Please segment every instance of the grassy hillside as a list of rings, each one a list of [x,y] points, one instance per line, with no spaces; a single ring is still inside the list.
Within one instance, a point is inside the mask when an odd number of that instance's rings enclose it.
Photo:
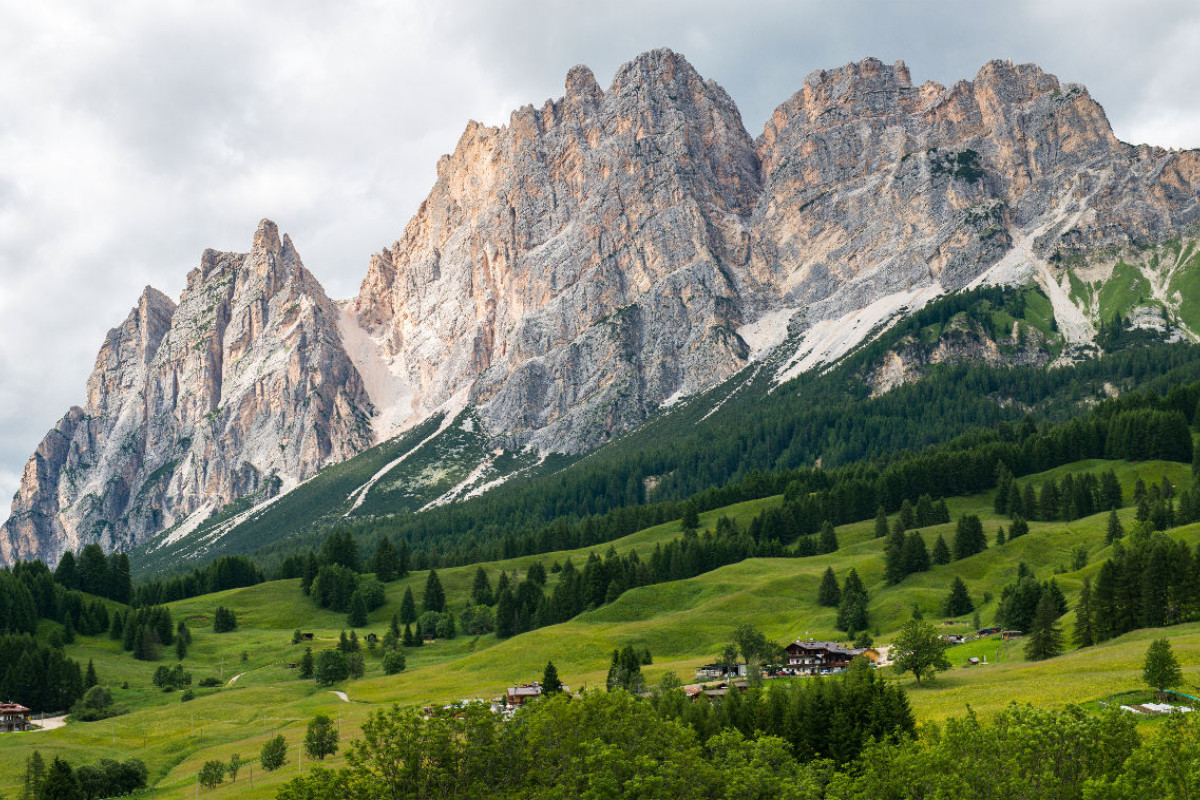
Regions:
[[[1085,569],[1055,576],[1072,603],[1084,576],[1093,573],[1108,553],[1104,541],[1106,514],[1066,523],[1030,523],[1031,534],[973,557],[912,576],[891,588],[882,582],[882,540],[873,539],[873,521],[841,526],[837,553],[807,558],[752,559],[685,580],[633,589],[614,602],[564,623],[502,641],[493,636],[455,638],[408,651],[408,670],[395,676],[383,676],[378,653],[368,653],[366,677],[331,688],[347,693],[350,702],[297,677],[287,664],[298,661],[303,648],[290,644],[294,628],[315,633],[314,649],[333,646],[345,624],[344,615],[318,609],[299,592],[298,581],[277,581],[173,603],[175,620],[186,619],[195,636],[185,663],[196,682],[208,675],[222,679],[222,688],[197,690],[196,700],[181,704],[179,693],[162,693],[149,684],[156,663],[137,662],[106,638],[81,637],[68,651],[83,662],[93,659],[103,682],[115,687],[114,696],[131,713],[96,723],[73,723],[57,731],[0,737],[0,786],[15,786],[31,748],[79,763],[103,758],[143,757],[159,787],[153,797],[193,797],[197,770],[207,759],[255,758],[265,739],[281,731],[292,746],[287,767],[266,777],[256,765],[252,790],[247,767],[234,787],[226,783],[211,796],[272,797],[277,786],[297,773],[297,750],[306,722],[318,712],[340,717],[344,741],[354,735],[370,711],[393,703],[420,704],[498,695],[513,682],[538,679],[547,660],[554,660],[564,681],[574,688],[602,686],[612,649],[625,644],[649,647],[656,662],[645,671],[652,684],[670,670],[689,680],[695,666],[710,661],[735,627],[748,621],[779,642],[805,636],[838,639],[833,610],[815,605],[820,575],[831,565],[840,577],[855,567],[869,589],[872,633],[885,644],[917,604],[933,621],[954,575],[964,578],[977,604],[989,593],[980,615],[990,623],[1002,587],[1012,580],[1022,560],[1045,579],[1069,562],[1072,549],[1085,543],[1091,556]],[[1148,642],[1163,631],[1139,631],[1098,646],[1039,663],[1025,663],[1020,642],[979,641],[949,651],[956,666],[972,655],[987,656],[988,666],[952,669],[927,687],[916,688],[909,677],[900,678],[920,719],[936,719],[971,708],[988,715],[1013,700],[1053,705],[1088,701],[1140,685],[1140,663]],[[1027,479],[1037,484],[1051,476],[1115,467],[1128,496],[1136,479],[1187,481],[1188,467],[1170,462],[1096,462],[1074,464]],[[1200,623],[1167,629],[1190,684],[1200,684]],[[638,532],[612,544],[620,552],[648,554],[655,544],[681,536],[677,521]],[[372,613],[366,631],[382,632],[408,586],[420,598],[425,572],[388,584],[388,605]],[[992,514],[990,493],[949,500],[951,515],[979,513],[990,541],[1004,520]],[[464,605],[476,565],[438,571],[451,608]],[[484,564],[494,582],[500,570],[524,572],[534,560],[587,559],[588,549]],[[702,514],[700,526],[711,526],[722,512],[744,522],[781,499],[769,498]],[[237,632],[213,634],[210,621],[217,604],[233,608],[239,616]],[[953,523],[923,530],[929,548],[940,534],[952,538]],[[1200,524],[1171,532],[1193,544],[1200,540]],[[970,620],[960,620],[945,631],[965,631]],[[1130,524],[1132,507],[1120,514]],[[1060,622],[1070,630],[1070,612]]]

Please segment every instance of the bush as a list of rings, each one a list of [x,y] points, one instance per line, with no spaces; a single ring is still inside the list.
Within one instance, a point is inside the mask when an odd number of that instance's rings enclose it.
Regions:
[[[386,675],[392,675],[403,671],[406,667],[406,659],[403,651],[397,649],[386,652],[382,661],[383,670]]]
[[[213,629],[215,633],[221,633],[234,631],[237,627],[237,621],[235,613],[230,609],[220,606],[214,612],[213,625]]]
[[[118,713],[113,707],[113,700],[110,692],[102,686],[92,686],[71,708],[71,716],[74,721],[93,721],[107,718]]]
[[[461,627],[464,633],[473,636],[485,635],[494,631],[495,627],[493,611],[490,607],[483,605],[477,605],[464,609],[459,618]]]
[[[202,679],[198,682],[198,685],[203,688],[208,688],[217,687],[221,685],[220,679],[210,676]]]
[[[181,702],[189,702],[195,698],[195,694],[193,690],[189,688],[181,694]]]

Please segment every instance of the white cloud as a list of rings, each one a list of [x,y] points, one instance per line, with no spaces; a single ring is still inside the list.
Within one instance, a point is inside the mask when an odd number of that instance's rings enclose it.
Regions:
[[[514,107],[559,96],[568,67],[586,62],[605,85],[622,62],[651,47],[672,46],[731,92],[752,134],[811,71],[870,56],[907,60],[916,80],[969,78],[991,57],[1036,61],[1065,80],[1086,83],[1123,138],[1179,147],[1200,145],[1200,117],[1194,102],[1200,74],[1198,14],[1192,2],[983,4],[964,2],[854,3],[814,2],[617,2],[587,6],[564,1],[412,3],[304,0],[179,2],[59,0],[53,4],[0,0],[0,282],[0,496],[10,495],[25,460],[49,427],[83,395],[84,382],[105,331],[122,320],[147,282],[175,296],[205,247],[245,250],[258,219],[269,215],[292,235],[307,263],[335,298],[356,292],[370,254],[397,238],[434,179],[436,158],[452,150],[468,118],[503,124]]]

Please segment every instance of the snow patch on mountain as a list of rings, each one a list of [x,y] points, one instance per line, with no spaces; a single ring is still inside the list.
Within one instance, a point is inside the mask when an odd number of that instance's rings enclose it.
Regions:
[[[877,299],[863,308],[849,313],[839,318],[822,320],[812,325],[804,335],[797,349],[784,363],[775,376],[775,385],[784,383],[818,366],[833,363],[863,341],[868,335],[880,333],[900,316],[916,310],[943,293],[942,285],[935,282],[926,286],[894,293]]]

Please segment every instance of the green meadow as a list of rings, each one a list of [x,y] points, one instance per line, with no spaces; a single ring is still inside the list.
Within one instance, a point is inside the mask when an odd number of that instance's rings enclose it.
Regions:
[[[1040,579],[1055,577],[1072,604],[1085,577],[1094,574],[1110,551],[1104,544],[1107,513],[1071,522],[1030,522],[1030,534],[997,547],[995,530],[1009,521],[992,513],[991,493],[948,499],[952,520],[965,513],[980,514],[991,545],[984,553],[912,576],[893,587],[883,583],[882,539],[875,539],[873,520],[840,526],[838,552],[807,558],[751,559],[689,579],[628,590],[615,602],[556,625],[507,639],[462,636],[407,650],[408,668],[398,675],[384,676],[378,651],[365,650],[365,677],[327,688],[299,678],[292,667],[307,645],[316,650],[335,646],[346,621],[343,614],[320,610],[300,592],[297,580],[276,581],[172,603],[174,620],[186,620],[195,638],[183,665],[192,673],[196,699],[183,703],[180,692],[162,692],[150,684],[155,667],[175,664],[171,647],[157,663],[138,662],[107,637],[79,637],[67,652],[84,664],[90,659],[126,714],[93,723],[71,723],[57,730],[0,737],[0,787],[18,786],[26,756],[36,747],[48,759],[59,754],[75,764],[106,758],[141,757],[151,769],[152,798],[196,797],[196,773],[207,759],[256,759],[265,740],[282,732],[290,746],[288,764],[273,774],[247,763],[236,780],[203,795],[271,798],[280,784],[311,765],[298,757],[307,721],[320,712],[339,720],[343,743],[354,736],[370,712],[396,703],[417,706],[501,695],[507,685],[539,679],[546,662],[553,659],[564,682],[576,690],[603,687],[612,650],[626,644],[650,648],[655,662],[644,670],[651,685],[671,670],[688,682],[697,666],[712,660],[737,625],[751,622],[780,643],[803,637],[839,639],[834,610],[815,604],[821,574],[831,566],[840,579],[853,567],[869,588],[871,633],[883,645],[917,608],[947,632],[970,631],[971,619],[943,620],[939,609],[955,574],[966,582],[985,625],[992,622],[1002,588],[1014,579],[1020,561],[1032,567]],[[1090,704],[1107,695],[1140,687],[1141,660],[1151,639],[1170,636],[1189,687],[1200,683],[1200,623],[1143,631],[1042,662],[1025,662],[1022,641],[980,640],[949,649],[955,668],[919,688],[908,675],[892,677],[906,687],[919,720],[934,721],[972,709],[988,716],[1013,701],[1049,706]],[[1190,481],[1190,468],[1173,462],[1079,462],[1025,480],[1038,485],[1049,477],[1115,468],[1129,500],[1135,481]],[[422,572],[388,584],[386,605],[372,613],[358,635],[383,634],[407,587],[420,599],[427,574]],[[494,584],[501,570],[523,574],[536,560],[548,567],[571,557],[579,567],[593,549],[603,556],[609,545],[484,564]],[[611,543],[619,554],[633,550],[647,558],[655,545],[682,535],[678,521],[650,528]],[[463,607],[478,565],[438,570],[450,608]],[[777,496],[702,514],[700,527],[713,526],[722,513],[745,524],[763,509],[782,502]],[[235,610],[239,629],[219,635],[212,631],[212,613],[219,604]],[[922,529],[928,549],[940,534],[952,541],[952,523]],[[1170,531],[1194,546],[1200,539],[1200,524]],[[1081,544],[1088,548],[1088,565],[1073,572],[1072,551]],[[291,644],[295,629],[314,634],[313,643]],[[219,688],[196,688],[206,676],[220,680]],[[1127,528],[1133,523],[1133,507],[1119,512]],[[1069,635],[1074,617],[1070,611],[1059,622]],[[986,660],[985,665],[965,666],[971,656]]]

